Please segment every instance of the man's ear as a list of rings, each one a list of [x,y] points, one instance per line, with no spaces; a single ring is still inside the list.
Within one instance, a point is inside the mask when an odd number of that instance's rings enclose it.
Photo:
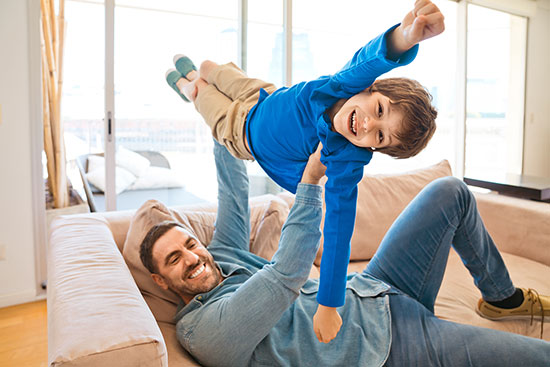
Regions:
[[[151,274],[151,276],[153,280],[157,285],[163,289],[167,290],[168,288],[168,286],[161,275],[157,274]]]

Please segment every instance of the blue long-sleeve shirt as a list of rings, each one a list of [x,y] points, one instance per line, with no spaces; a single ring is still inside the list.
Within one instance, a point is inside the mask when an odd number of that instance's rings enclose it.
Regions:
[[[289,88],[280,88],[270,95],[262,90],[258,102],[251,110],[248,116],[246,130],[249,146],[254,157],[269,176],[283,188],[294,194],[310,155],[317,149],[318,143],[322,142],[321,161],[326,167],[325,201],[326,209],[323,233],[324,241],[319,291],[316,300],[324,306],[337,307],[344,305],[347,267],[350,255],[350,242],[355,222],[357,191],[357,185],[363,175],[363,167],[371,161],[372,153],[366,149],[355,146],[338,133],[332,130],[332,123],[326,111],[340,99],[347,99],[369,87],[377,77],[396,67],[410,63],[417,55],[418,45],[401,55],[397,62],[387,58],[386,37],[397,25],[374,39],[357,51],[351,60],[336,74],[297,84]]]

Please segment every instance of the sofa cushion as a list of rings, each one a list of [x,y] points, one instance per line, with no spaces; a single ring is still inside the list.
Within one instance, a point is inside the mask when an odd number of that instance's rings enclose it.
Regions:
[[[191,226],[186,217],[182,217],[178,213],[171,210],[161,203],[155,200],[149,200],[140,207],[132,219],[124,246],[123,251],[124,258],[137,284],[157,321],[163,321],[170,322],[176,311],[180,298],[173,292],[168,290],[164,290],[158,287],[151,278],[150,274],[141,262],[139,254],[139,247],[148,230],[156,224],[166,220],[175,220],[183,224],[186,228],[191,230]]]
[[[216,215],[216,206],[212,205],[171,209],[156,200],[149,200],[138,209],[131,220],[123,250],[123,256],[138,286],[157,321],[172,323],[180,298],[171,291],[162,289],[155,284],[149,272],[141,262],[139,254],[139,247],[148,230],[154,225],[165,220],[176,220],[185,226],[190,232],[194,233],[201,243],[207,246],[212,240]],[[281,229],[289,210],[287,205],[283,200],[271,195],[265,195],[251,200],[250,205],[251,251],[269,260],[277,248]]]
[[[398,174],[372,175],[365,175],[358,185],[358,194],[355,227],[351,240],[351,260],[366,260],[371,259],[388,229],[401,212],[407,205],[421,190],[425,185],[438,178],[452,175],[451,167],[446,159],[436,164],[425,168]],[[320,264],[322,253],[323,240],[315,261],[316,266]],[[320,226],[324,226],[324,216]]]

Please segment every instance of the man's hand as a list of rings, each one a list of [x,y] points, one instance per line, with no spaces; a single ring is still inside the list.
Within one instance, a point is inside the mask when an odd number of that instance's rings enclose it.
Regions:
[[[335,338],[339,331],[342,325],[342,320],[336,308],[323,306],[319,304],[317,310],[313,318],[313,325],[315,333],[319,341],[323,343],[328,343]]]
[[[322,145],[320,142],[317,150],[310,156],[307,164],[304,170],[302,178],[301,183],[315,184],[319,184],[320,179],[325,175],[326,168],[320,161]]]
[[[429,0],[416,0],[413,10],[406,15],[399,26],[390,34],[388,41],[388,56],[390,59],[397,60],[401,54],[405,52],[418,43],[435,36],[443,32],[445,28],[444,21],[444,17],[438,7]]]

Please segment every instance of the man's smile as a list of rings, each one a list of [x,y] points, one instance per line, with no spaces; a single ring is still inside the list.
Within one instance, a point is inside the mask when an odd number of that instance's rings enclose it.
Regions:
[[[206,268],[206,264],[204,263],[203,263],[197,267],[196,270],[195,270],[190,274],[188,278],[191,279],[193,279],[197,277],[201,274],[203,273]]]

